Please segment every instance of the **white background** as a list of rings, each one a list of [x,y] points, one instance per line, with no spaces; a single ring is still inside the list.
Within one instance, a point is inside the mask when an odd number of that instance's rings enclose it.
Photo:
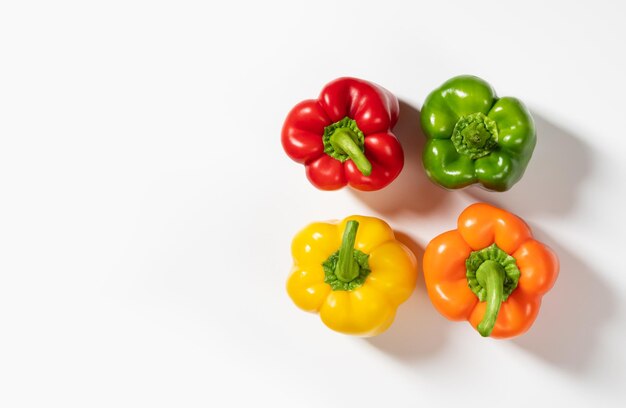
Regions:
[[[129,407],[274,406],[278,407],[483,406],[617,406],[626,399],[624,218],[626,174],[624,120],[626,85],[624,4],[618,1],[562,2],[531,1],[411,2],[241,2],[125,1],[3,2],[0,8],[0,407]],[[289,247],[292,236],[310,221],[340,218],[354,213],[381,216],[405,236],[419,256],[430,238],[453,227],[463,207],[483,199],[521,215],[562,260],[561,274],[530,333],[506,342],[482,338],[466,323],[448,322],[433,309],[421,281],[388,333],[369,340],[338,335],[324,327],[317,316],[298,311],[283,289],[291,263]],[[287,111],[300,100],[316,96],[326,82],[345,74],[383,84],[404,102],[396,132],[405,148],[406,166],[397,180],[385,190],[374,193],[316,191],[307,181],[302,167],[287,158],[280,145],[280,130]],[[490,193],[474,188],[449,193],[426,180],[419,157],[423,142],[417,111],[428,93],[452,75],[476,74],[488,80],[501,95],[514,95],[527,102],[537,122],[538,144],[525,178],[507,193]]]

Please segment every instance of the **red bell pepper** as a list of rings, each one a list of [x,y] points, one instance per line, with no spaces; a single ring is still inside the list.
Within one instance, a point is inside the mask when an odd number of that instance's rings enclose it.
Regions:
[[[325,86],[317,99],[306,100],[296,105],[287,116],[282,131],[282,145],[288,156],[295,161],[305,165],[307,177],[313,185],[322,190],[335,190],[343,187],[347,184],[359,190],[370,191],[381,189],[393,181],[401,171],[404,163],[403,150],[395,135],[391,131],[399,117],[399,104],[397,98],[387,90],[375,84],[359,79],[346,77],[334,80]]]

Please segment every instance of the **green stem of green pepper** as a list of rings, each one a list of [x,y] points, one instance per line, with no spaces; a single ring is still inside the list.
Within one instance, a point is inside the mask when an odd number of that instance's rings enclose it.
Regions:
[[[476,273],[476,278],[478,282],[486,291],[486,297],[487,307],[483,318],[477,328],[479,333],[484,337],[490,336],[495,324],[501,305],[503,301],[505,272],[503,267],[497,262],[492,260],[487,260],[480,265]]]
[[[359,266],[354,257],[354,247],[359,224],[357,221],[351,220],[346,225],[342,239],[341,246],[339,252],[337,265],[334,272],[338,279],[344,282],[350,282],[359,276],[360,270]]]
[[[455,125],[451,139],[458,153],[468,156],[472,159],[476,159],[485,156],[494,150],[497,146],[498,131],[496,122],[491,119],[480,112],[477,112],[460,118]]]

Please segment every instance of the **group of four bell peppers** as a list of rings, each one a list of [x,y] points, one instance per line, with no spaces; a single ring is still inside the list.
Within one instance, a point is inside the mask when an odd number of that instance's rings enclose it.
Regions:
[[[558,257],[546,246],[534,239],[527,224],[516,215],[484,203],[476,203],[465,209],[458,218],[457,229],[440,234],[427,245],[422,263],[427,292],[435,308],[450,320],[468,320],[483,337],[510,338],[526,332],[535,320],[544,294],[554,285],[559,269]],[[303,310],[319,314],[325,325],[338,332],[360,336],[375,336],[386,330],[393,322],[398,306],[409,298],[416,284],[418,263],[414,254],[394,236],[394,232],[386,222],[375,217],[351,216],[342,221],[312,223],[297,234],[292,243],[293,268],[287,282],[287,292],[295,304]],[[355,78],[339,78],[326,85],[317,99],[306,100],[296,105],[288,114],[282,130],[282,145],[288,157],[305,166],[307,179],[320,190],[335,190],[346,186],[365,191],[379,190],[391,183],[401,172],[405,160],[402,146],[392,131],[399,118],[399,101],[393,94],[378,85]],[[458,76],[447,81],[427,96],[421,111],[421,125],[427,139],[422,158],[425,172],[432,181],[447,189],[459,189],[478,183],[486,190],[507,191],[522,177],[537,142],[533,119],[522,102],[512,97],[499,98],[487,82],[475,76]]]

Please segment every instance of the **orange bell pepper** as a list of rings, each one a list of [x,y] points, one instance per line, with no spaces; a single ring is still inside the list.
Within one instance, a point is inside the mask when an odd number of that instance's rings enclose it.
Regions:
[[[526,332],[536,319],[543,295],[552,288],[558,275],[559,267],[558,258],[548,247],[534,239],[528,226],[522,219],[508,212],[484,203],[469,205],[459,216],[457,229],[443,233],[432,240],[426,248],[423,261],[424,276],[430,299],[439,312],[451,320],[468,320],[481,335],[497,338],[510,338]]]

